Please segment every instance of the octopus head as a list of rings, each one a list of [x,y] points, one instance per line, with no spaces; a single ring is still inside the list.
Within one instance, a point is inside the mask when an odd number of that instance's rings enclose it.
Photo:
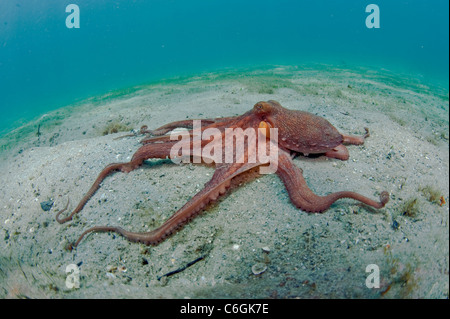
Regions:
[[[278,143],[283,147],[290,150],[303,153],[323,153],[328,151],[339,145],[343,142],[343,136],[338,132],[336,128],[323,118],[307,112],[296,110],[290,110],[283,107],[276,101],[270,100],[266,102],[263,101],[256,103],[252,111],[253,115],[257,117],[258,125],[260,130],[266,137],[270,137],[270,128],[278,128]]]

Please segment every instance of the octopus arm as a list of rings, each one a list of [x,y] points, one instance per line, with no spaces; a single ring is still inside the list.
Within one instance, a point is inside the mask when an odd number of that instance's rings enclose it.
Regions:
[[[389,200],[389,192],[383,191],[380,195],[380,200],[378,201],[368,198],[358,193],[350,191],[343,191],[337,192],[324,196],[319,196],[313,193],[308,187],[302,174],[302,170],[293,163],[288,154],[280,154],[277,173],[282,180],[294,205],[304,211],[317,213],[322,212],[329,208],[334,202],[342,198],[351,198],[378,209],[383,208]]]

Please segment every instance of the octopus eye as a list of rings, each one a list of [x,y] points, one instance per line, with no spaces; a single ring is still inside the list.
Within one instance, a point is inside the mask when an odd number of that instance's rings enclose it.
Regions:
[[[258,114],[265,114],[270,113],[271,109],[270,105],[266,102],[258,102],[258,103],[254,105],[254,112]]]
[[[259,113],[265,112],[266,110],[266,108],[264,104],[263,103],[259,103],[254,106],[254,110]]]

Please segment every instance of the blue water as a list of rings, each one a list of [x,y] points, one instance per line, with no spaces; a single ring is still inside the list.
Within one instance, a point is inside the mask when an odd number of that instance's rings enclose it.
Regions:
[[[199,73],[204,71],[272,64],[300,64],[314,62],[340,65],[371,66],[408,74],[419,80],[448,88],[449,66],[449,0],[375,0],[315,1],[259,0],[255,1],[229,0],[0,0],[0,134],[23,122],[51,110],[112,90],[154,81],[173,76]],[[376,3],[380,9],[380,29],[366,28],[366,5]],[[66,6],[73,3],[80,7],[80,29],[66,28]]]

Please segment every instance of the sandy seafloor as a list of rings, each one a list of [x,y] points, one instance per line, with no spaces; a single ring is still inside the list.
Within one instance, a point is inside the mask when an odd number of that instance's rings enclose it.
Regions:
[[[315,65],[310,67],[277,66],[256,70],[231,70],[169,80],[115,92],[51,112],[1,138],[0,215],[0,298],[11,298],[449,298],[449,108],[448,89],[440,90],[421,84],[416,80],[388,72]],[[319,195],[341,190],[353,190],[375,199],[383,189],[390,192],[391,200],[385,208],[377,211],[348,199],[338,201],[322,214],[307,214],[293,206],[281,181],[276,175],[264,175],[233,190],[171,237],[155,247],[132,243],[115,234],[99,233],[88,235],[72,253],[64,247],[92,225],[118,225],[132,231],[147,231],[156,227],[169,217],[203,186],[213,174],[213,167],[192,164],[176,165],[167,160],[153,160],[128,174],[116,173],[107,178],[82,211],[71,222],[61,225],[55,221],[55,213],[65,206],[68,198],[73,209],[103,168],[109,163],[128,161],[140,145],[140,136],[117,139],[126,132],[102,135],[110,123],[122,125],[123,129],[137,129],[146,124],[152,129],[172,121],[190,118],[209,118],[242,114],[260,100],[275,99],[287,108],[305,110],[324,117],[344,133],[359,135],[369,126],[371,135],[363,146],[349,146],[350,159],[344,162],[335,159],[298,157],[293,161],[300,167],[310,188]],[[374,263],[380,268],[380,288],[366,288],[366,266]],[[66,286],[66,267],[71,264],[79,265],[80,287],[71,289]],[[203,259],[174,275],[158,278],[199,258]],[[268,268],[261,275],[254,275],[251,268],[256,264]],[[50,200],[55,203],[50,211],[44,211],[39,203]],[[429,186],[438,198],[432,201],[422,189]],[[405,212],[405,203],[415,199],[414,211]]]

